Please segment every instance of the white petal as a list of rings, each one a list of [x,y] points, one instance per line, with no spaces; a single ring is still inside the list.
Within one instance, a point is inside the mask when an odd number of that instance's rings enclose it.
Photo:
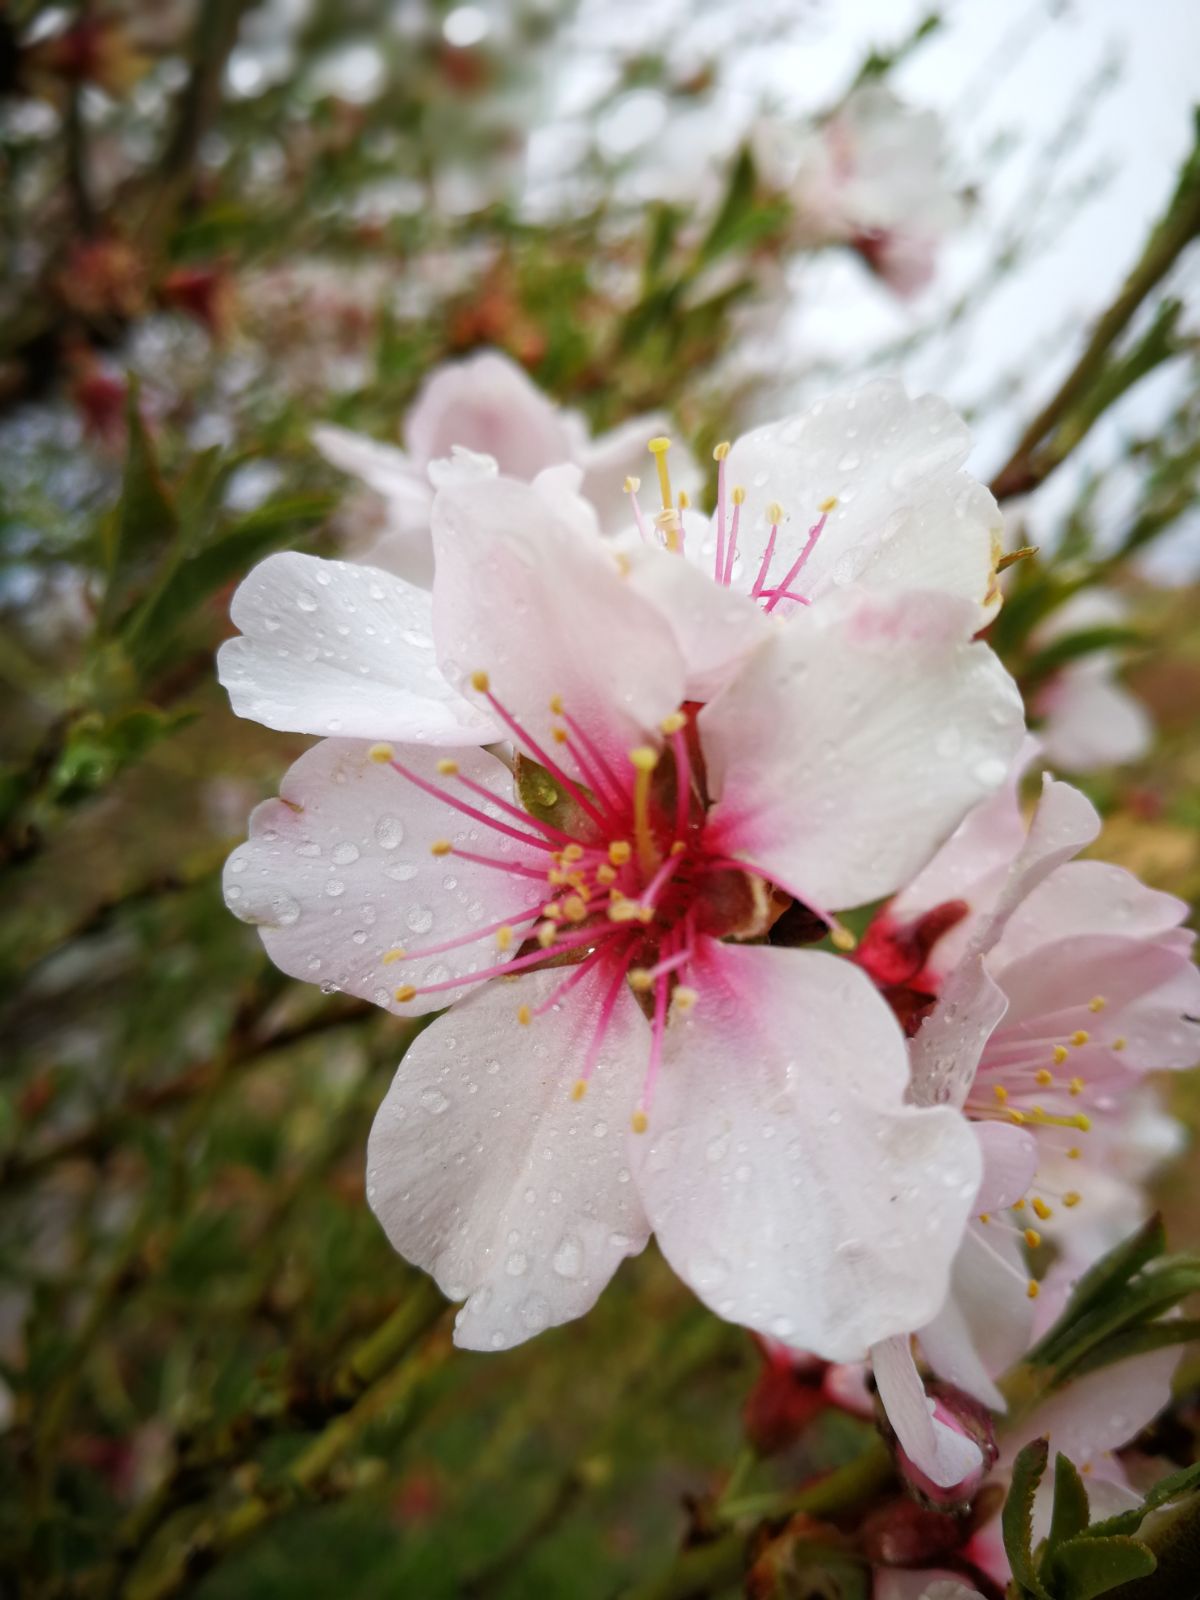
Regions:
[[[279,730],[440,745],[489,742],[499,735],[495,723],[463,698],[439,670],[433,649],[431,596],[403,580],[377,569],[290,552],[271,556],[257,566],[240,585],[231,604],[231,618],[244,635],[222,644],[218,658],[219,678],[228,691],[235,713]]]
[[[699,998],[693,1011],[670,1026],[649,1131],[635,1142],[637,1181],[664,1254],[681,1277],[720,1315],[833,1361],[858,1359],[872,1342],[927,1322],[943,1301],[953,1258],[979,1181],[981,1157],[967,1122],[946,1109],[926,1113],[903,1104],[908,1072],[903,1039],[893,1015],[863,974],[849,962],[826,954],[706,943],[694,971]]]
[[[625,1138],[649,1043],[648,1027],[628,990],[621,996],[586,1097],[577,1101],[571,1095],[604,986],[586,978],[562,1005],[524,1027],[515,1020],[519,1005],[539,1005],[564,978],[560,970],[530,974],[483,989],[431,1025],[411,1046],[377,1115],[368,1147],[368,1198],[397,1251],[432,1274],[448,1298],[467,1300],[457,1320],[455,1343],[471,1349],[504,1349],[589,1310],[623,1258],[644,1248],[649,1231],[628,1169]]]
[[[434,538],[438,572],[434,597],[434,626],[440,660],[446,673],[487,671],[495,694],[544,748],[552,748],[550,700],[555,694],[623,776],[629,772],[628,748],[642,742],[683,698],[685,675],[682,657],[657,611],[630,589],[607,545],[598,538],[582,538],[578,526],[533,486],[504,477],[487,484],[461,485],[438,494],[434,510]]]
[[[386,499],[405,526],[427,526],[433,491],[422,466],[415,462],[400,448],[331,424],[321,424],[312,429],[312,440],[323,456],[335,467],[358,478],[374,492]]]
[[[1097,673],[1066,668],[1032,709],[1045,715],[1039,733],[1048,760],[1063,771],[1079,774],[1136,761],[1146,754],[1153,742],[1153,726],[1143,704],[1124,687]]]
[[[875,1573],[872,1600],[985,1600],[981,1593],[950,1573],[932,1569],[921,1571],[892,1568],[880,1568]]]
[[[795,618],[752,656],[734,682],[698,715],[711,792],[720,798],[709,819],[726,848],[754,864],[809,904],[832,911],[849,907],[889,894],[918,871],[970,808],[1002,784],[1023,735],[1023,712],[1017,688],[989,648],[965,642],[959,604],[937,596],[909,595],[886,599],[862,596],[846,607],[826,604]]]
[[[785,511],[770,572],[776,582],[783,578],[829,499],[838,499],[794,587],[812,599],[850,583],[882,591],[931,590],[969,600],[967,632],[975,631],[997,609],[993,561],[1003,523],[996,502],[985,488],[961,470],[971,444],[966,425],[944,401],[930,394],[911,401],[899,380],[885,379],[825,399],[805,412],[759,429],[736,442],[727,460],[726,483],[746,488],[736,569],[742,586],[748,588],[758,571],[769,534],[768,504],[778,502]]]
[[[977,1444],[934,1418],[906,1336],[898,1336],[872,1346],[871,1359],[880,1399],[904,1452],[925,1476],[941,1487],[952,1488],[979,1471],[983,1457]]]
[[[1031,1413],[1003,1439],[1002,1463],[1009,1463],[1026,1442],[1041,1436],[1049,1436],[1051,1456],[1061,1451],[1081,1469],[1098,1455],[1125,1445],[1163,1410],[1171,1398],[1171,1378],[1181,1354],[1177,1347],[1163,1349],[1117,1363],[1074,1380]]]
[[[939,1314],[919,1332],[923,1353],[938,1377],[951,1383],[990,1408],[1003,1412],[1007,1405],[994,1380],[1020,1358],[1030,1345],[1034,1306],[1027,1293],[1027,1279],[1016,1232],[1000,1232],[993,1225],[974,1222],[967,1229],[954,1264],[949,1295]]]
[[[1045,945],[1099,931],[1139,939],[1157,939],[1179,927],[1189,913],[1186,903],[1174,896],[1145,886],[1131,873],[1118,865],[1092,860],[1067,862],[1031,891],[1015,911],[994,949],[993,961],[996,969]]]
[[[425,462],[448,456],[456,445],[494,458],[503,474],[531,481],[544,467],[570,459],[570,435],[563,415],[516,364],[498,352],[486,351],[439,368],[424,385],[406,418],[405,437],[412,456]]]
[[[447,1006],[462,990],[441,991],[400,1004],[393,997],[397,987],[441,982],[487,968],[505,958],[496,951],[494,934],[484,934],[458,949],[425,958],[384,960],[395,949],[421,950],[538,907],[545,892],[545,882],[430,853],[430,844],[439,837],[510,861],[545,868],[542,853],[526,850],[434,800],[389,767],[370,760],[367,746],[356,741],[325,740],[308,751],[284,774],[280,799],[263,802],[251,816],[249,839],[229,856],[224,879],[226,902],[240,919],[257,925],[270,958],[289,975],[356,994],[400,1015],[416,1015]],[[505,766],[486,752],[468,748],[455,752],[461,771],[499,795],[511,795],[511,778]],[[433,752],[412,748],[397,751],[398,757],[428,781],[440,784]]]

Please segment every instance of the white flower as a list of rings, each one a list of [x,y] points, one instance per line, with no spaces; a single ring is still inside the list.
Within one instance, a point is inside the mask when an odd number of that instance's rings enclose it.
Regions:
[[[802,128],[778,119],[762,120],[754,132],[755,161],[764,179],[774,188],[789,195],[796,210],[798,239],[806,245],[847,244],[859,250],[867,262],[898,294],[910,294],[922,288],[932,277],[938,245],[964,218],[964,203],[947,183],[942,123],[935,113],[912,111],[887,86],[873,81],[855,88],[835,111],[815,128]]]
[[[659,415],[640,416],[592,440],[581,417],[558,407],[536,387],[521,368],[499,352],[486,351],[437,369],[422,387],[406,417],[404,450],[325,423],[313,429],[314,442],[332,464],[360,479],[386,503],[388,523],[384,536],[363,560],[425,585],[431,578],[430,515],[436,487],[430,467],[460,451],[489,459],[503,475],[531,481],[548,468],[569,464],[580,470],[579,490],[606,531],[615,532],[629,520],[623,482],[644,458],[645,440],[662,432],[665,419]],[[698,480],[694,467],[684,461],[680,468],[680,487],[694,489]]]
[[[1048,760],[1063,771],[1080,774],[1141,759],[1150,748],[1154,731],[1142,703],[1116,680],[1118,660],[1115,652],[1106,648],[1065,664],[1039,690],[1032,700],[1031,711],[1040,721],[1039,738]],[[1112,592],[1092,589],[1078,594],[1052,614],[1050,621],[1035,633],[1032,643],[1039,648],[1079,632],[1122,625],[1128,618],[1128,606]]]
[[[302,730],[322,721],[358,738],[405,737],[395,749],[331,739],[300,758],[229,863],[226,895],[285,971],[361,994],[405,1017],[457,1002],[411,1046],[376,1122],[369,1151],[369,1196],[395,1245],[464,1304],[455,1337],[469,1347],[500,1348],[587,1310],[624,1256],[641,1249],[652,1227],[674,1268],[719,1315],[843,1359],[934,1314],[980,1173],[975,1141],[956,1110],[903,1105],[908,1070],[902,1032],[864,975],[836,957],[761,943],[791,898],[824,916],[896,889],[1004,773],[1022,731],[1019,698],[992,653],[967,639],[963,604],[935,594],[835,596],[774,629],[706,706],[687,702],[688,665],[660,614],[623,573],[620,554],[582,529],[543,486],[497,477],[453,482],[439,492],[433,514],[437,577],[430,619],[401,627],[388,613],[420,592],[370,569],[285,555],[263,564],[235,599],[235,618],[256,637],[226,645],[221,667],[239,708]],[[470,745],[483,722],[512,741],[552,808],[534,817],[521,801],[530,774]],[[416,720],[439,754],[394,731]]]

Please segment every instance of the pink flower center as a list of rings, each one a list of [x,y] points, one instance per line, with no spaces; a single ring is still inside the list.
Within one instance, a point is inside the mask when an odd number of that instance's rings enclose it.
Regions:
[[[761,937],[790,901],[725,852],[708,821],[702,758],[690,706],[669,715],[662,724],[663,745],[635,747],[619,771],[557,697],[550,704],[557,718],[551,741],[572,766],[544,747],[492,692],[486,673],[475,673],[471,681],[526,754],[517,756],[517,793],[525,776],[548,789],[551,803],[536,805],[541,816],[466,777],[452,758],[438,762],[439,773],[454,784],[436,785],[403,765],[388,746],[375,746],[373,756],[460,815],[466,815],[500,838],[542,853],[546,867],[435,841],[434,855],[453,855],[522,880],[544,880],[547,895],[538,906],[429,948],[390,951],[386,960],[405,961],[440,954],[493,934],[502,960],[477,972],[420,987],[404,984],[395,991],[398,1002],[552,964],[565,968],[562,982],[534,1009],[522,1005],[517,1018],[526,1025],[559,1004],[591,974],[599,976],[602,999],[573,1092],[581,1098],[599,1059],[622,989],[631,986],[652,1023],[649,1061],[633,1125],[639,1132],[647,1126],[669,1013],[688,1011],[697,999],[691,981],[699,940]]]

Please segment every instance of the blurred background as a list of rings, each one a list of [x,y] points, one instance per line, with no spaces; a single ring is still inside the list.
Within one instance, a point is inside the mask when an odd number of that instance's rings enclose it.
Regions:
[[[392,1254],[363,1200],[365,1133],[406,1042],[404,1026],[358,1002],[284,979],[220,900],[219,866],[304,741],[234,719],[212,669],[233,586],[257,559],[280,547],[357,556],[389,531],[389,506],[313,448],[321,421],[400,445],[413,396],[437,364],[496,348],[596,433],[660,407],[705,463],[716,440],[881,371],[948,396],[976,431],[972,468],[1001,497],[1014,564],[993,641],[1023,685],[1051,758],[1104,812],[1097,853],[1192,901],[1200,892],[1200,300],[1199,9],[1188,0],[911,4],[898,0],[537,0],[451,5],[412,0],[106,0],[56,5],[0,0],[0,1402],[0,1549],[7,1594],[105,1597],[668,1595],[651,1577],[704,1516],[745,1450],[744,1409],[762,1364],[750,1337],[709,1317],[653,1253],[626,1264],[591,1316],[502,1356],[452,1353],[441,1298]],[[1146,1158],[1176,1246],[1198,1243],[1197,1080],[1181,1079]],[[855,1454],[866,1424],[832,1411],[771,1469],[781,1485]],[[1198,1372],[1183,1370],[1176,1428],[1193,1429]],[[841,1588],[760,1591],[852,1597],[870,1592],[844,1573]]]

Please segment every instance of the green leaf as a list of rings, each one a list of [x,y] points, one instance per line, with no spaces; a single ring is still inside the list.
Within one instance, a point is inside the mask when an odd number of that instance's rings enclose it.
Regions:
[[[1175,1318],[1124,1331],[1104,1340],[1078,1361],[1072,1364],[1072,1377],[1080,1377],[1091,1371],[1174,1345],[1200,1341],[1200,1319]]]
[[[1046,1437],[1032,1441],[1021,1450],[1014,1461],[1010,1489],[1002,1514],[1002,1529],[1005,1548],[1014,1578],[1019,1585],[1038,1600],[1052,1600],[1041,1581],[1034,1562],[1032,1550],[1032,1514],[1034,1498],[1047,1466],[1049,1446]]]
[[[1059,1452],[1056,1456],[1053,1513],[1047,1546],[1050,1550],[1074,1538],[1088,1528],[1090,1517],[1090,1505],[1083,1479],[1071,1461]]]
[[[1094,1537],[1135,1532],[1146,1516],[1173,1500],[1200,1488],[1200,1462],[1161,1478],[1146,1494],[1141,1504],[1095,1524],[1089,1531]]]
[[[1166,1248],[1166,1238],[1161,1215],[1155,1214],[1136,1232],[1095,1263],[1079,1280],[1058,1320],[1026,1358],[1031,1364],[1052,1364],[1058,1361],[1060,1350],[1066,1348],[1075,1324],[1095,1307],[1109,1303],[1145,1264],[1162,1255]]]
[[[1023,679],[1036,683],[1042,681],[1069,663],[1104,650],[1147,644],[1146,636],[1138,630],[1127,626],[1107,625],[1078,631],[1060,637],[1035,654],[1022,675]]]
[[[171,549],[179,535],[179,522],[176,509],[161,475],[156,452],[141,415],[136,382],[130,381],[127,411],[128,447],[120,502],[103,531],[107,583],[100,615],[100,629],[107,630],[122,610],[138,584],[146,579],[156,560]]]
[[[1136,1329],[1173,1309],[1189,1296],[1200,1291],[1200,1257],[1180,1256],[1154,1261],[1118,1294],[1077,1320],[1055,1362],[1059,1381],[1113,1335]]]
[[[577,803],[545,767],[518,753],[515,760],[514,772],[517,794],[522,805],[531,815],[575,838],[587,823],[585,815]],[[589,792],[582,784],[579,791],[590,798]]]
[[[1047,1564],[1053,1575],[1053,1600],[1092,1600],[1125,1583],[1147,1576],[1155,1570],[1157,1563],[1154,1554],[1143,1544],[1125,1536],[1095,1537],[1089,1533],[1059,1546]]]

